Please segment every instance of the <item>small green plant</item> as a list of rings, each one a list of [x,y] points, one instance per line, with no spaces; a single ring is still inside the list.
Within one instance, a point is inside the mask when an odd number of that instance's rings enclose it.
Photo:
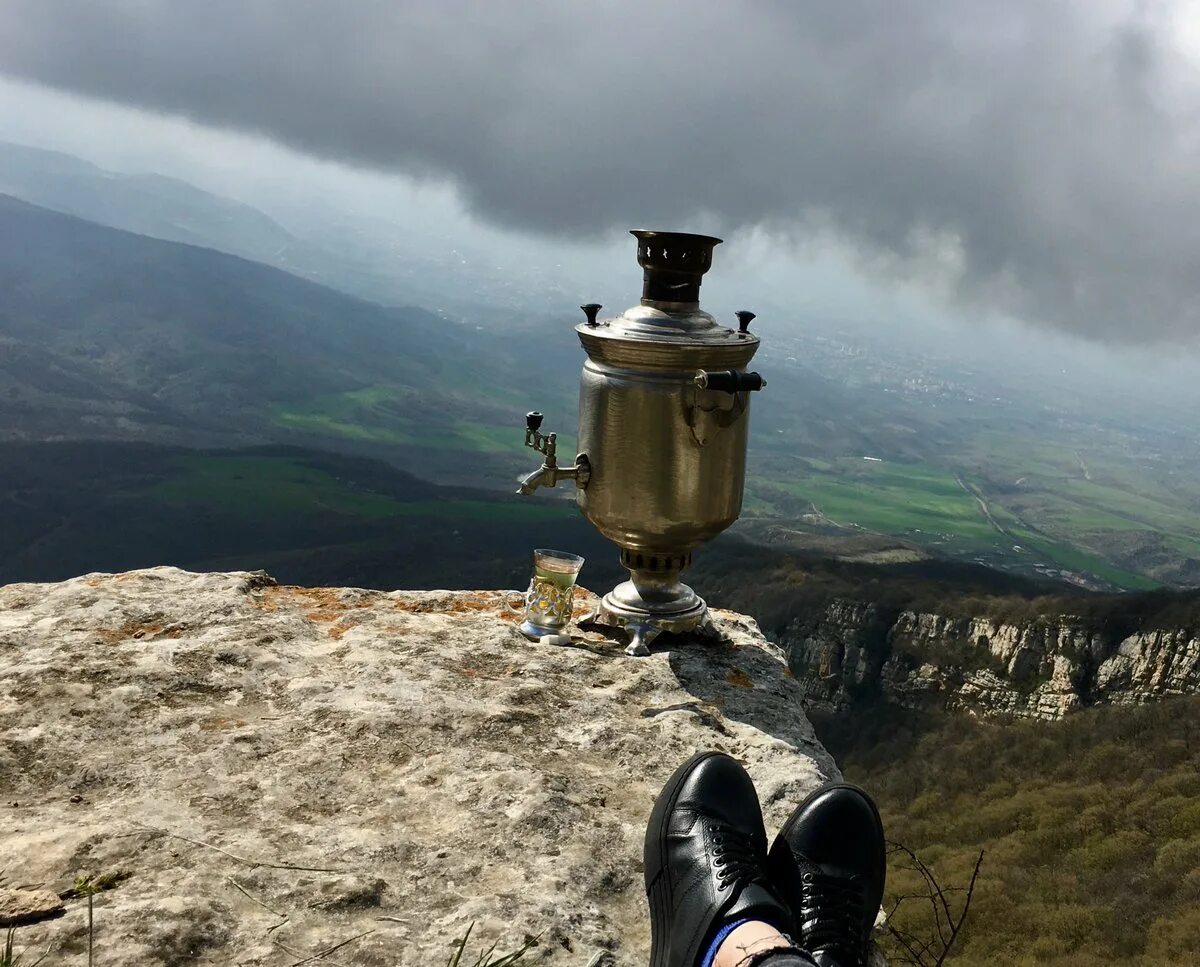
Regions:
[[[16,927],[10,927],[6,930],[3,948],[0,952],[0,967],[35,967],[45,959],[49,952],[49,948],[35,960],[30,962],[25,960],[26,950],[19,953],[14,952],[14,940]]]
[[[97,875],[76,876],[72,889],[62,898],[67,899],[87,896],[88,904],[88,967],[93,967],[94,925],[94,895],[112,889],[131,876],[128,871],[116,870],[108,873]]]
[[[494,956],[498,941],[494,942],[490,948],[481,951],[470,967],[510,967],[522,959],[527,952],[538,945],[539,937],[526,935],[522,946],[508,954]],[[468,927],[462,938],[452,944],[452,951],[446,967],[464,967],[463,957],[468,940],[475,924],[474,920]]]

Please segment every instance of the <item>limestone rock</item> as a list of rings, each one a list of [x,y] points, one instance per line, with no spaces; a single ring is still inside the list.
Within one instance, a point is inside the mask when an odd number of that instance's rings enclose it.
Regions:
[[[541,938],[529,961],[584,965],[599,953],[619,966],[645,963],[649,923],[641,882],[642,836],[654,795],[677,764],[698,749],[721,748],[743,760],[758,786],[771,832],[808,790],[839,775],[801,712],[801,687],[750,619],[719,613],[733,644],[678,643],[643,660],[625,657],[620,643],[578,635],[575,647],[542,646],[519,636],[500,592],[396,592],[278,587],[262,573],[193,574],[169,567],[112,575],[95,574],[52,585],[0,587],[0,813],[8,882],[65,892],[77,876],[125,869],[131,876],[95,898],[96,961],[109,967],[196,963],[286,966],[350,940],[328,959],[362,966],[440,963],[473,921],[471,959],[478,943],[512,951],[528,933]],[[18,941],[59,951],[53,961],[75,962],[86,948],[86,901],[74,900],[61,920],[20,928]]]
[[[1113,641],[1073,617],[1042,618],[1016,624],[981,618],[955,618],[913,611],[885,614],[874,604],[835,600],[823,613],[798,619],[779,638],[810,709],[833,710],[849,707],[859,694],[876,695],[908,707],[936,706],[984,714],[1055,719],[1093,703],[1132,705],[1169,695],[1200,692],[1200,636],[1187,629],[1141,631]]]
[[[56,917],[62,914],[65,908],[58,895],[48,889],[16,889],[0,888],[0,928],[22,925]]]

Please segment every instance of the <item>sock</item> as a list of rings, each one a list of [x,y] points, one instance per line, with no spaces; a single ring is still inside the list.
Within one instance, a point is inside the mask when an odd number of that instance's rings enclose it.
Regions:
[[[717,953],[724,940],[737,928],[746,923],[751,922],[751,918],[745,918],[730,923],[721,928],[714,937],[700,961],[698,967],[712,967]]]
[[[766,952],[761,959],[753,963],[757,963],[758,967],[815,967],[815,963],[807,953],[793,949],[777,949]]]

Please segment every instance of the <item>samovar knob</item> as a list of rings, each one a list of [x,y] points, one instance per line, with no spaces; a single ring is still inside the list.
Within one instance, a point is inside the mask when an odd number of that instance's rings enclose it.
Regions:
[[[593,303],[585,304],[580,307],[585,314],[587,325],[591,327],[597,326],[597,314],[602,309],[602,305]]]
[[[535,411],[530,411],[526,416],[527,428],[535,432],[540,429],[544,418],[542,413]]]
[[[756,313],[746,310],[739,310],[735,314],[739,322],[739,331],[742,333],[748,333],[751,321],[756,317]]]

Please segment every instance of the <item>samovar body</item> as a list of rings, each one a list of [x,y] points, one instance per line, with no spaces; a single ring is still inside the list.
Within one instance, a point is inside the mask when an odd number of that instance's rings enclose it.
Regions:
[[[575,328],[587,356],[580,379],[578,453],[574,467],[559,468],[552,451],[541,469],[522,481],[523,494],[568,476],[576,481],[579,509],[605,537],[617,544],[631,578],[604,596],[596,621],[629,629],[631,654],[646,654],[648,643],[662,631],[718,633],[703,600],[679,580],[695,549],[727,528],[739,517],[743,495],[751,393],[765,385],[757,374],[743,371],[760,342],[748,329],[753,313],[738,313],[739,327],[723,327],[697,305],[700,276],[708,269],[716,238],[678,233],[633,232],[639,238],[638,259],[644,270],[643,301],[619,316],[600,322],[597,304],[583,306],[588,320]],[[525,442],[542,452],[554,449],[554,438],[540,435],[540,414],[530,414]]]
[[[699,370],[741,368],[757,348],[757,339],[706,353],[699,347],[664,358],[654,343],[607,340],[597,333],[582,331],[579,335],[589,356],[581,373],[579,408],[579,451],[588,455],[593,473],[587,487],[577,491],[578,507],[602,534],[645,563],[658,558],[660,566],[687,565],[676,560],[729,527],[740,515],[745,474],[750,393],[729,393],[698,387],[694,378]]]

